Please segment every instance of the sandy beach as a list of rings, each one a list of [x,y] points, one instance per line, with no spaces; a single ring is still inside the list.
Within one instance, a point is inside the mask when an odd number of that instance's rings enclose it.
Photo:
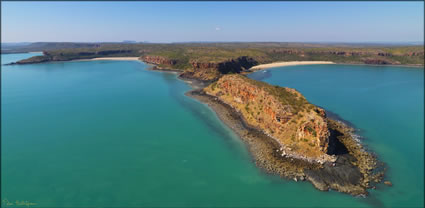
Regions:
[[[303,65],[307,65],[326,64],[335,64],[334,62],[328,61],[291,61],[287,62],[278,62],[267,64],[261,64],[250,68],[250,70],[254,70],[252,71],[258,70],[270,68],[275,67],[288,66]]]
[[[120,60],[124,61],[133,60],[140,60],[139,57],[104,57],[100,58],[94,58],[89,60]]]

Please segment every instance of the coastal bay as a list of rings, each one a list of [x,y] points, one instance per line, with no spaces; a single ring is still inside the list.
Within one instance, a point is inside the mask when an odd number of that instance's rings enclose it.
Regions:
[[[1,67],[0,208],[107,208],[136,208],[140,207],[165,208],[279,208],[283,207],[352,208],[425,208],[425,131],[425,97],[424,2],[270,2],[266,1],[240,2],[158,2],[154,1],[110,2],[22,2],[2,1]]]
[[[229,138],[228,135],[229,137],[234,139],[230,141],[235,142],[236,146],[239,150],[235,152],[234,147],[230,148],[231,153],[222,156],[221,158],[225,160],[229,160],[234,161],[229,158],[234,158],[236,153],[236,155],[237,155],[241,154],[241,155],[236,157],[239,158],[242,154],[246,156],[242,156],[242,160],[246,162],[243,163],[249,166],[251,171],[255,171],[251,173],[255,173],[259,175],[251,179],[253,179],[257,177],[260,177],[256,179],[259,180],[259,181],[255,182],[249,186],[242,186],[245,190],[243,195],[234,195],[226,197],[226,202],[218,203],[218,201],[215,205],[221,205],[225,204],[230,205],[240,205],[246,203],[256,204],[260,206],[264,206],[268,204],[272,205],[274,203],[278,204],[282,202],[279,202],[278,198],[282,198],[281,200],[286,201],[284,202],[290,204],[292,203],[295,204],[304,203],[292,197],[288,196],[283,198],[282,197],[286,191],[290,191],[291,192],[296,196],[298,192],[298,195],[302,193],[303,195],[307,197],[316,199],[315,204],[320,203],[318,204],[323,204],[323,206],[328,206],[330,205],[326,202],[330,200],[334,202],[339,202],[338,207],[345,206],[353,206],[354,203],[357,206],[367,206],[371,205],[373,206],[377,206],[382,203],[384,204],[387,203],[394,203],[390,200],[389,202],[385,201],[388,199],[382,200],[376,199],[375,193],[385,192],[386,190],[385,186],[380,188],[372,193],[372,196],[365,199],[358,199],[354,198],[352,199],[351,200],[349,196],[346,197],[340,194],[336,193],[329,192],[329,193],[324,192],[320,192],[314,189],[310,184],[301,182],[289,182],[281,181],[281,179],[276,178],[275,180],[273,176],[272,176],[265,174],[263,175],[260,170],[260,173],[255,166],[253,166],[249,158],[250,158],[249,154],[245,151],[244,152],[245,146],[237,141],[240,139],[231,133],[230,129],[228,129],[222,125],[216,116],[214,116],[214,112],[211,111],[201,105],[197,104],[192,101],[188,102],[191,99],[184,98],[184,93],[189,90],[191,89],[187,86],[178,90],[174,84],[176,84],[180,82],[176,79],[176,75],[170,74],[168,72],[168,74],[164,80],[168,80],[166,85],[171,84],[172,86],[171,85],[169,89],[173,89],[173,91],[168,95],[172,95],[173,100],[174,99],[180,100],[185,104],[181,106],[188,106],[188,103],[192,103],[191,107],[189,112],[199,112],[194,115],[200,116],[201,120],[198,121],[205,124],[211,125],[215,132],[228,132],[222,134],[220,133],[218,137],[212,138],[212,141],[216,141],[214,142],[221,141],[226,141],[228,140],[224,138]],[[72,65],[68,65],[72,62],[64,63],[66,62],[62,63],[56,63],[40,64],[38,69],[36,70],[42,69],[46,69],[44,71],[49,68],[46,66],[54,66],[54,68],[62,67],[66,67],[64,69],[71,67],[75,68],[77,66],[70,64]],[[107,65],[111,64],[111,67],[117,67],[118,63],[114,63],[114,61],[106,62],[99,61],[99,62],[93,61],[95,62],[89,62],[95,64],[94,66],[101,64],[102,67],[105,67],[107,63]],[[266,185],[264,188],[264,194],[267,194],[265,195],[258,195],[258,189],[263,189],[260,184],[262,184],[260,181],[264,181],[262,180],[270,181],[265,184],[269,184],[270,186]],[[35,65],[25,65],[21,66],[6,66],[12,68],[6,68],[6,70],[9,69],[9,70],[13,68],[14,70],[18,69],[18,70],[14,72],[16,73],[20,72],[19,67],[27,67],[31,66],[34,67],[38,67]],[[228,169],[232,171],[231,175],[232,174],[243,176],[249,172],[250,171],[246,172],[244,170],[243,173],[238,171],[234,172],[236,170],[233,168]],[[201,147],[206,144],[202,144],[204,145],[197,146],[195,147],[200,148],[198,154],[197,152],[196,157],[200,157],[198,156],[205,154],[200,152],[206,151],[205,150],[205,149]],[[221,183],[222,184],[225,184],[225,182],[219,180],[220,182],[215,181],[214,183],[219,183],[215,186],[210,183],[208,183],[209,188],[210,187],[219,187]],[[228,176],[229,172],[228,171],[224,171],[221,176],[221,180],[230,177]],[[224,162],[223,161],[219,162],[220,161],[219,159],[216,167],[215,165],[215,168],[222,169],[225,164],[221,164]],[[133,62],[134,66],[138,65],[143,66],[144,64],[140,62]],[[123,200],[117,199],[116,199],[115,203],[122,204],[123,204]],[[251,199],[252,197],[252,200],[245,201],[246,199],[244,198],[248,195]],[[268,69],[266,72],[261,71],[257,73],[260,73],[266,74],[271,71],[269,71]],[[202,172],[195,172],[195,173],[203,175],[205,174],[204,171],[200,171]],[[173,149],[167,149],[171,155],[174,151]],[[199,113],[200,112],[205,112],[206,109],[208,113],[204,116],[201,115],[205,113]],[[198,135],[199,138],[205,138],[205,135]],[[39,199],[38,203],[41,204],[47,204],[41,200],[41,203]],[[159,72],[152,71],[151,73],[158,74],[162,74]],[[208,194],[212,194],[217,197],[217,193],[212,192]],[[153,119],[156,117],[144,117],[147,119]],[[142,71],[136,70],[139,74],[140,73],[145,70],[141,68]],[[211,171],[213,173],[218,173],[215,171],[211,170],[207,168],[207,170]],[[187,185],[179,184],[182,187],[188,187]],[[91,184],[101,182],[99,181],[93,181]],[[186,203],[192,204],[196,204],[196,202],[188,202]],[[175,139],[175,135],[170,137],[170,139]],[[210,152],[210,154],[215,155],[217,155],[217,153]],[[78,67],[84,67],[86,71],[88,69],[82,65]],[[17,196],[16,195],[8,198],[12,199]],[[62,154],[61,158],[67,157],[66,156]],[[397,187],[396,185],[395,187],[391,187],[390,190],[391,190]],[[114,203],[113,201],[109,200],[108,203]],[[306,194],[305,189],[310,190]],[[155,202],[151,200],[151,204],[155,204]],[[308,202],[304,202],[306,206],[308,206]],[[172,132],[176,132],[177,130],[178,129],[174,129]],[[16,184],[16,180],[11,182],[12,183]],[[85,202],[86,203],[90,203],[90,200]],[[126,69],[124,74],[128,73]],[[89,190],[86,190],[86,193],[89,193]],[[418,201],[413,201],[414,203],[418,203]],[[119,62],[123,64],[127,62]],[[123,66],[121,66],[117,68],[123,68]],[[48,71],[52,71],[53,68],[52,68]],[[181,129],[177,131],[184,131]],[[174,199],[174,203],[175,202],[177,198]],[[234,183],[238,183],[237,181],[233,182]],[[123,71],[119,72],[123,74]],[[204,153],[208,153],[210,151],[208,151]],[[133,152],[131,153],[135,154],[137,153]],[[152,165],[148,165],[149,168]],[[239,187],[242,184],[238,184]],[[252,189],[252,192],[248,191]],[[112,71],[111,71],[107,73],[114,72]],[[222,129],[227,129],[227,130],[222,131],[224,130]],[[267,199],[267,202],[264,200],[265,199]],[[181,81],[180,83],[184,85]],[[125,109],[127,110],[125,111],[129,110],[131,109]],[[165,120],[161,119],[163,120],[161,121],[167,121]],[[165,183],[167,181],[164,181],[164,185]],[[73,199],[79,199],[77,198],[79,197],[75,198]],[[244,199],[243,201],[242,203],[242,198]],[[293,200],[291,203],[291,198]],[[302,67],[306,67],[304,66],[299,66]],[[316,67],[314,66],[309,66],[312,67]],[[62,71],[65,72],[68,70]],[[143,157],[147,157],[145,156],[140,156]],[[261,197],[263,200],[260,200]],[[172,111],[168,111],[166,112],[170,112]],[[162,115],[164,114],[160,114],[158,115]],[[143,128],[141,129],[145,129],[147,128]],[[10,166],[8,167],[12,167],[14,166]],[[58,77],[54,78],[57,79]],[[180,85],[179,83],[177,86]],[[156,106],[155,108],[152,109],[156,109]],[[106,144],[101,143],[104,145]],[[10,162],[9,165],[11,165]],[[235,166],[238,167],[238,165]],[[170,183],[170,181],[167,182]],[[142,190],[144,190],[143,187]],[[174,81],[171,80],[176,80]],[[156,82],[159,83],[161,82]],[[133,85],[136,86],[138,85]],[[10,105],[9,108],[10,110]],[[20,106],[15,106],[18,107]],[[175,153],[178,154],[180,153]],[[223,158],[228,158],[226,159]],[[61,166],[56,166],[59,167]],[[120,181],[123,182],[125,181]],[[277,184],[282,184],[280,185]],[[255,189],[256,191],[253,190]],[[242,197],[240,198],[237,197]],[[77,203],[72,203],[75,204]]]

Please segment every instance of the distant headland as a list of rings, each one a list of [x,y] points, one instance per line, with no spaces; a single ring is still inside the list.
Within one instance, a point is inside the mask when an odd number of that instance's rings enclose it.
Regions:
[[[141,57],[144,61],[153,63],[160,67],[194,72],[195,76],[204,79],[215,77],[214,73],[218,70],[222,74],[246,70],[253,66],[278,62],[301,61],[325,61],[340,64],[367,64],[424,66],[424,49],[422,45],[366,45],[356,44],[352,45],[342,44],[289,43],[269,42],[209,43],[174,43],[170,44],[148,43],[80,43],[58,42],[42,42],[16,46],[2,47],[2,53],[19,53],[37,51],[42,51],[43,55],[34,57],[24,60],[18,61],[17,64],[37,63],[53,61],[63,61],[110,57]],[[235,64],[241,64],[239,68],[237,67],[229,71],[225,68],[235,66]],[[209,70],[215,68],[217,70]]]

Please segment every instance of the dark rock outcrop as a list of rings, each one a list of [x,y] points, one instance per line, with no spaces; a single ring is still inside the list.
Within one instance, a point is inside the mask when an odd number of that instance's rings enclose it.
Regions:
[[[228,61],[219,63],[218,66],[218,70],[221,74],[238,73],[239,73],[248,69],[258,64],[258,62],[252,58],[245,56],[243,56],[236,59],[232,59]]]
[[[387,57],[392,56],[392,55],[393,54],[384,52],[380,52],[376,55],[381,56]]]

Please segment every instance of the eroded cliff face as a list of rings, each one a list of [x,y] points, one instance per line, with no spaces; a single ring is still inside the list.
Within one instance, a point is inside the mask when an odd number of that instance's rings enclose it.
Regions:
[[[217,69],[218,65],[219,64],[210,62],[205,62],[191,61],[190,63],[192,67],[192,68],[187,70],[180,75],[181,77],[185,78],[202,80],[206,81],[211,80],[213,80],[220,76],[220,73]]]
[[[252,67],[258,64],[258,62],[252,58],[245,56],[243,56],[236,59],[231,59],[226,61],[218,62],[204,62],[196,60],[191,60],[190,63],[192,67],[192,70],[189,70],[182,74],[182,77],[189,78],[193,78],[203,80],[213,80],[218,78],[224,74],[232,74],[239,73]]]
[[[167,57],[159,56],[144,56],[143,55],[142,60],[147,63],[159,65],[163,65],[171,67],[175,65],[177,62],[176,60],[165,58]]]
[[[229,105],[241,114],[247,124],[262,131],[274,139],[280,144],[282,153],[284,155],[322,163],[328,161],[335,161],[334,157],[327,154],[330,134],[324,110],[311,104],[298,92],[295,89],[272,86],[265,83],[252,80],[241,75],[233,74],[231,75],[225,75],[217,81],[204,89],[207,94],[215,97],[221,101]]]
[[[201,80],[207,81],[214,80],[218,78],[224,74],[235,73],[239,73],[252,67],[259,63],[252,58],[244,56],[235,59],[231,59],[224,61],[217,62],[211,61],[207,62],[198,60],[189,60],[187,67],[178,70],[185,70],[180,76],[184,78],[196,79]],[[179,61],[161,56],[143,56],[142,59],[144,62],[157,65],[161,68],[177,69],[176,68]]]

